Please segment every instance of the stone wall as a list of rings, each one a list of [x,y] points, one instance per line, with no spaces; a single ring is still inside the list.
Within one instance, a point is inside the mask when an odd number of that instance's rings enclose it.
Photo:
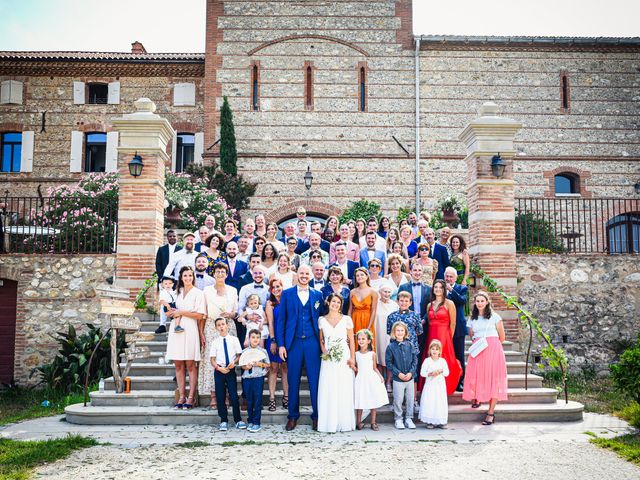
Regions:
[[[544,328],[551,336],[554,345],[564,348],[568,354],[572,369],[593,368],[602,373],[608,370],[608,366],[628,343],[635,340],[640,332],[640,257],[627,255],[613,256],[572,256],[562,255],[552,256],[518,255],[518,295],[527,309],[540,320]],[[536,341],[535,351],[540,352],[540,342]]]
[[[32,369],[50,360],[57,352],[57,345],[50,335],[58,331],[66,330],[69,324],[81,328],[86,323],[101,324],[97,316],[100,309],[100,303],[96,296],[95,288],[114,275],[115,267],[115,255],[13,255],[0,255],[0,278],[18,281],[16,331],[15,376],[16,381],[22,384],[32,384],[35,380],[28,377]]]

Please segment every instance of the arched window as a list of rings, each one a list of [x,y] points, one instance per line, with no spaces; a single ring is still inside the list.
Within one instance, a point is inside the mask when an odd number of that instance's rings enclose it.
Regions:
[[[554,178],[554,190],[556,195],[573,195],[580,194],[580,180],[579,176],[573,173],[567,172],[561,172],[563,173],[556,174]]]
[[[254,63],[251,68],[251,108],[254,112],[259,110],[259,67],[257,63]]]
[[[614,254],[631,253],[640,254],[640,211],[618,215],[610,219],[607,223],[607,241],[609,253]]]
[[[367,103],[366,80],[366,70],[364,66],[359,67],[359,112],[366,112]]]
[[[190,133],[179,133],[177,136],[177,144],[175,172],[184,172],[189,164],[191,164],[194,160],[195,139],[195,135]]]
[[[305,109],[309,110],[313,110],[314,106],[313,93],[313,64],[310,62],[305,62],[304,75],[305,85],[304,83],[305,105]]]

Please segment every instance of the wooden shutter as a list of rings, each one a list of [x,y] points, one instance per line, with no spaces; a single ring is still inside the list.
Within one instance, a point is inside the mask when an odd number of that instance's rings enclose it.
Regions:
[[[179,83],[174,85],[174,106],[195,106],[195,83]]]
[[[118,145],[118,132],[107,132],[106,137],[106,149],[105,168],[105,172],[118,172],[118,153],[117,149]]]
[[[120,81],[110,82],[108,85],[108,97],[107,104],[120,104]]]
[[[75,173],[82,172],[82,152],[84,141],[84,133],[79,131],[71,131],[71,144],[70,167],[70,172]]]
[[[85,104],[85,86],[84,82],[80,82],[74,81],[73,84],[73,104]]]
[[[194,164],[199,165],[203,165],[203,158],[202,156],[204,152],[204,132],[200,132],[195,134],[194,139]]]
[[[23,83],[19,81],[11,80],[6,80],[1,83],[0,98],[0,104],[23,104]]]
[[[176,171],[177,146],[177,133],[174,132],[174,134],[172,139],[171,164],[171,171],[174,172]]]
[[[34,137],[34,131],[23,131],[22,134],[21,157],[20,172],[32,172],[33,166]]]

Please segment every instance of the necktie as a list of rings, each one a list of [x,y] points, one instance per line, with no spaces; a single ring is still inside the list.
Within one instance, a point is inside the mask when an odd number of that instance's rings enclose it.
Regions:
[[[228,366],[230,364],[229,353],[228,354],[227,340],[225,337],[223,340],[223,344],[225,357],[226,365],[224,366]]]

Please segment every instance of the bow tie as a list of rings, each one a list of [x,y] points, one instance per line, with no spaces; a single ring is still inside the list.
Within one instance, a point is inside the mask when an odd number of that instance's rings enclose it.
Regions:
[[[366,250],[375,252],[376,251],[375,248],[369,248]]]
[[[265,286],[263,285],[255,285],[254,283],[254,288],[262,288]]]
[[[412,286],[416,287],[417,286],[421,286],[422,284],[418,282],[412,282]]]
[[[307,288],[299,288],[299,290],[297,291],[302,292],[307,292],[310,290]]]
[[[204,274],[196,274],[196,277],[199,278],[203,278],[204,276]]]

